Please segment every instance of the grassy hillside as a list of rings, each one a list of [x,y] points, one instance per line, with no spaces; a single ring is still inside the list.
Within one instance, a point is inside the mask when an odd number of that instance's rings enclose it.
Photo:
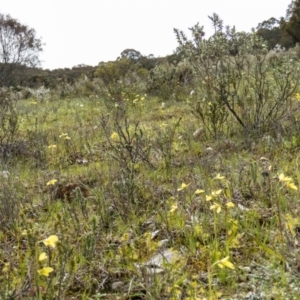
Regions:
[[[193,112],[190,105],[193,96],[187,96],[186,101],[162,103],[160,99],[134,93],[131,98],[111,99],[110,107],[103,98],[93,97],[40,101],[30,99],[18,102],[19,136],[1,165],[0,220],[0,299],[265,299],[297,299],[299,295],[299,182],[298,159],[299,137],[281,132],[255,137],[245,134],[233,123],[226,123],[221,133],[214,138],[204,128],[197,132],[203,125]]]

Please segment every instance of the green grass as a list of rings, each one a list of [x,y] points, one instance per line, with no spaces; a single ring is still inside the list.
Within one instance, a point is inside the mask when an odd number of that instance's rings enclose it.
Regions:
[[[155,299],[246,299],[252,295],[258,299],[297,299],[299,292],[299,191],[288,187],[287,183],[299,184],[297,141],[287,137],[280,142],[258,138],[250,143],[237,128],[231,128],[232,136],[223,134],[216,140],[204,135],[201,140],[193,140],[193,132],[202,125],[190,111],[190,107],[186,102],[167,103],[163,109],[159,98],[147,98],[134,104],[128,100],[125,113],[119,107],[107,108],[100,98],[81,98],[40,102],[33,104],[31,100],[18,102],[20,120],[18,141],[24,141],[24,146],[1,167],[11,173],[8,179],[1,179],[0,232],[0,299]],[[60,239],[55,248],[47,247],[42,241],[54,234]],[[54,268],[48,277],[38,273],[44,267]],[[278,177],[282,172],[291,179],[285,182]],[[39,255],[45,251],[47,260],[39,261]],[[112,132],[118,133],[119,139],[111,140]],[[163,261],[162,257],[168,254],[171,259]],[[263,176],[262,171],[268,171],[268,176]]]

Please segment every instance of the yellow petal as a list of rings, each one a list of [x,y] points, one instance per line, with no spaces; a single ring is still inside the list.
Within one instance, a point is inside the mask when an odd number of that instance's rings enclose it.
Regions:
[[[230,202],[227,203],[226,206],[231,208],[235,206],[235,204],[234,203],[230,201]]]
[[[40,254],[38,260],[41,261],[42,261],[48,258],[47,254],[44,252]]]
[[[212,197],[215,197],[221,194],[222,190],[223,189],[220,189],[216,191],[212,191],[212,194],[211,192]]]
[[[234,265],[229,261],[227,260],[226,262],[225,260],[222,264],[228,268],[233,269],[235,269]]]
[[[119,140],[119,136],[118,133],[114,132],[113,132],[110,138],[112,139],[110,140],[117,141]]]
[[[285,177],[283,173],[282,172],[279,176],[279,180],[282,182],[291,182],[292,180],[293,179],[289,177]]]
[[[43,243],[47,246],[54,248],[56,247],[56,243],[58,242],[58,237],[56,235],[52,235],[47,238],[48,239],[43,240]]]
[[[190,185],[190,183],[188,184],[182,183],[180,188],[177,189],[177,191],[180,191],[186,188]]]
[[[215,191],[216,196],[217,195],[221,194],[222,190],[223,189],[218,189],[220,190]]]
[[[196,195],[200,194],[205,192],[205,191],[201,189],[197,189],[195,192]]]
[[[44,276],[48,277],[51,272],[53,272],[54,269],[50,267],[45,267],[39,270],[38,271],[39,274]]]
[[[56,185],[54,184],[58,181],[55,179],[51,179],[53,180],[48,181],[46,185],[48,186],[51,185]]]
[[[214,204],[210,206],[210,210],[212,210],[216,209],[216,212],[219,213],[221,212],[221,206],[219,204],[215,203]]]
[[[176,204],[175,204],[173,206],[172,204],[170,211],[168,212],[172,213],[174,212],[178,209],[178,205]]]
[[[217,180],[221,180],[225,179],[225,177],[220,175],[220,173],[218,174],[217,175],[214,179]]]
[[[291,189],[298,190],[297,186],[292,182],[288,182],[287,185],[287,187]]]
[[[229,261],[229,256],[228,256],[223,259],[219,261],[219,263],[226,267],[231,269],[235,269],[234,265]]]
[[[212,205],[210,206],[210,210],[214,210],[216,207],[215,203],[214,205]]]
[[[209,201],[213,199],[214,198],[210,195],[206,195],[206,201]]]

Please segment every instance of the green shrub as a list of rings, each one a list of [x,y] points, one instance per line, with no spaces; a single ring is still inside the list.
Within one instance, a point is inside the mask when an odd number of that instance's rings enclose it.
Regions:
[[[223,121],[224,107],[239,125],[248,132],[259,134],[278,128],[295,107],[294,105],[288,105],[292,100],[300,82],[300,64],[296,55],[276,55],[272,59],[268,58],[267,43],[263,41],[261,37],[254,33],[238,32],[233,28],[223,26],[223,21],[215,13],[211,18],[216,33],[209,38],[204,40],[203,26],[196,25],[191,28],[192,38],[188,39],[182,31],[174,29],[181,49],[192,66],[197,79],[197,88],[200,101],[205,100],[202,105],[194,104],[198,108],[199,116],[203,115],[208,118],[206,105],[213,105],[219,113],[219,118]],[[211,115],[210,124],[216,122],[217,116]]]

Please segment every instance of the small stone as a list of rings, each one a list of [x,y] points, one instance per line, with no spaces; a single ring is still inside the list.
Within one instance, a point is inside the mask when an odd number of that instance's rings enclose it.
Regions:
[[[116,290],[120,290],[120,287],[121,289],[124,285],[124,282],[118,281],[117,282],[113,282],[111,286],[111,289],[115,291]]]
[[[198,139],[202,136],[204,135],[205,131],[206,130],[202,127],[198,129],[193,133],[193,135],[194,139]]]
[[[240,269],[248,273],[251,273],[251,267],[247,266],[243,266],[245,267],[240,267]]]
[[[79,158],[75,161],[79,164],[87,164],[88,162],[88,160],[84,158]]]
[[[2,177],[6,179],[8,179],[9,175],[10,177],[10,172],[8,171],[0,171],[0,177]]]
[[[260,157],[260,159],[259,160],[263,162],[268,162],[268,159],[265,157]]]

